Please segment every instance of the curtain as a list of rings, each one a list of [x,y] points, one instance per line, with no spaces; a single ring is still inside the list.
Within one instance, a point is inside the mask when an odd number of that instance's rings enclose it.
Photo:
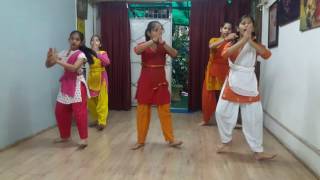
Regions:
[[[250,0],[233,0],[231,4],[227,4],[226,1],[220,0],[193,0],[191,8],[190,25],[190,49],[189,72],[189,81],[188,79],[189,87],[189,110],[193,111],[197,110],[201,108],[201,99],[202,85],[204,78],[205,70],[208,60],[209,56],[209,52],[208,43],[211,37],[220,37],[220,26],[226,21],[230,22],[234,25],[238,23],[241,16],[250,12]]]
[[[127,5],[125,2],[106,2],[98,4],[100,9],[101,16],[101,34],[103,47],[108,53],[111,63],[107,69],[109,80],[109,108],[115,110],[129,110],[131,107],[131,80],[130,57],[130,28]]]

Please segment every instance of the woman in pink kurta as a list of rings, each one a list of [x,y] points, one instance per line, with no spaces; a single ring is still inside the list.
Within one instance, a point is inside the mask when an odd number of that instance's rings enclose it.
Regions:
[[[84,36],[81,32],[77,31],[72,31],[69,38],[70,48],[58,54],[57,51],[50,48],[47,55],[46,65],[48,68],[53,66],[57,64],[64,68],[64,73],[60,79],[61,86],[58,94],[55,112],[57,123],[58,128],[60,133],[60,138],[56,139],[54,143],[59,143],[66,142],[70,140],[71,132],[71,128],[72,114],[75,118],[80,138],[79,147],[80,149],[84,149],[87,145],[88,132],[87,119],[87,98],[90,97],[89,91],[81,68],[84,64],[86,62],[92,63],[92,55],[96,56],[95,52],[88,48],[82,45],[84,42]]]

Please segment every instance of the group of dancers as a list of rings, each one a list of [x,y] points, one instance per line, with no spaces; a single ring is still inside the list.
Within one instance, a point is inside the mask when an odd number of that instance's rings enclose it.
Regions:
[[[214,112],[222,144],[217,145],[217,153],[226,153],[230,151],[232,139],[232,132],[237,123],[239,108],[241,111],[243,132],[246,139],[257,160],[267,160],[272,159],[277,155],[265,153],[263,149],[263,115],[255,70],[257,56],[267,59],[271,56],[271,52],[257,41],[254,32],[254,19],[247,15],[241,17],[236,33],[232,33],[232,24],[227,22],[220,27],[221,37],[213,38],[209,41],[210,55],[203,84],[202,97],[203,125],[208,124]],[[108,77],[105,69],[110,63],[107,52],[101,50],[101,38],[95,34],[91,39],[91,48],[84,46],[84,35],[78,31],[73,31],[69,37],[70,48],[59,53],[54,49],[50,48],[47,55],[46,67],[51,67],[57,64],[64,68],[64,73],[60,79],[60,88],[57,99],[55,113],[60,136],[55,142],[60,143],[70,141],[72,114],[75,118],[80,138],[79,146],[80,150],[88,146],[88,110],[94,121],[93,125],[99,130],[106,128],[108,112]],[[184,143],[174,137],[170,107],[170,95],[165,74],[165,64],[167,54],[174,59],[179,52],[168,45],[162,37],[164,30],[162,24],[157,21],[150,21],[145,31],[145,41],[137,45],[134,49],[135,53],[141,56],[141,72],[138,82],[136,97],[138,103],[136,112],[137,136],[137,143],[132,146],[133,151],[144,147],[151,117],[151,106],[156,105],[165,141],[172,147],[179,147]],[[83,67],[86,62],[90,66],[87,81],[84,77]]]

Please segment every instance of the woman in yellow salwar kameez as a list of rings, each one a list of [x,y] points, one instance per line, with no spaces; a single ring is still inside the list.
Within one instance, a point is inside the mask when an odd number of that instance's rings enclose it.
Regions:
[[[101,46],[101,39],[98,35],[94,35],[91,39],[91,47],[97,54],[97,58],[93,57],[94,63],[90,65],[90,70],[88,76],[88,85],[90,92],[91,97],[88,101],[88,108],[91,116],[94,121],[93,124],[99,131],[103,130],[107,124],[108,108],[108,80],[107,73],[105,68],[111,63],[108,57],[107,52],[100,50]]]

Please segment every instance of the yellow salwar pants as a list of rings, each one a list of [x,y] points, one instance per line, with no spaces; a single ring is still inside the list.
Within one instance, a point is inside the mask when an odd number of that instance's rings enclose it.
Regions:
[[[107,82],[103,81],[99,94],[97,97],[91,97],[88,101],[88,107],[90,114],[94,120],[97,120],[99,125],[105,125],[107,124],[108,108],[108,94],[107,90],[106,83]]]
[[[137,133],[138,143],[140,144],[144,144],[148,131],[150,122],[151,114],[151,105],[145,104],[138,104],[137,109]],[[158,114],[160,121],[163,133],[165,140],[169,142],[173,142],[174,140],[172,124],[172,120],[170,111],[170,107],[169,103],[164,105],[159,105],[157,106]]]

